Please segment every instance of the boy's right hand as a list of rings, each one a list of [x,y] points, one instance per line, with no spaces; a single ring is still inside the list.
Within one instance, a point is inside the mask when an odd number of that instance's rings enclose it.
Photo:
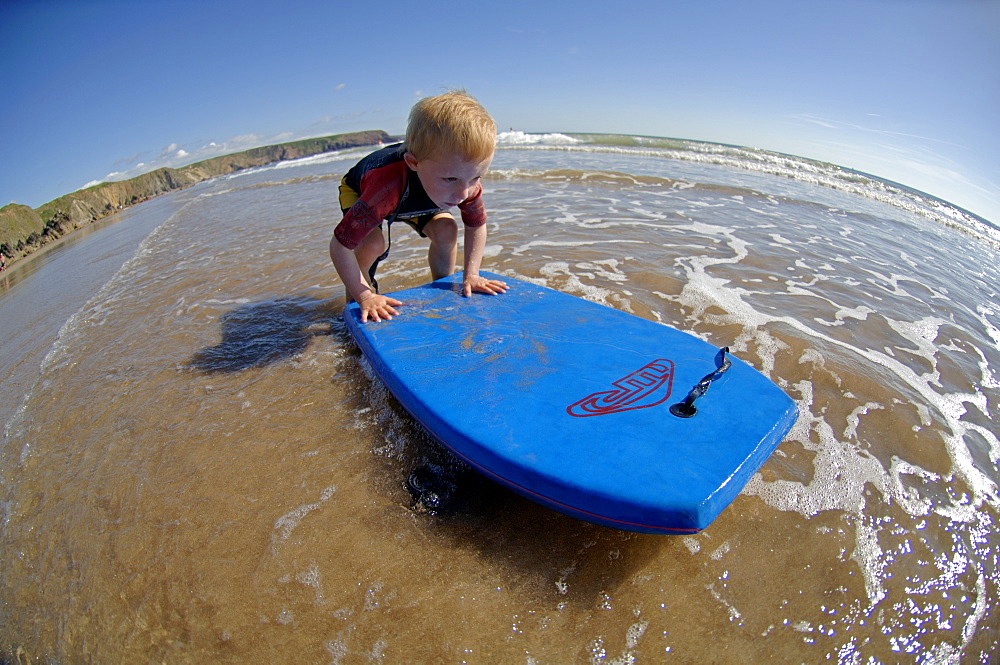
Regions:
[[[379,322],[383,320],[389,320],[398,313],[395,307],[402,306],[402,301],[369,291],[357,299],[361,310],[361,321],[364,323],[370,319],[375,322]]]

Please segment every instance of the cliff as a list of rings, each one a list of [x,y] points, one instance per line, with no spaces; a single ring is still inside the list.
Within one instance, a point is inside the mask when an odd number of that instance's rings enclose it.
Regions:
[[[58,198],[35,209],[19,204],[11,204],[0,208],[0,251],[9,259],[17,259],[74,230],[91,223],[116,211],[164,193],[190,186],[199,182],[245,169],[337,150],[389,142],[393,139],[382,130],[335,135],[256,148],[241,152],[209,159],[176,169],[161,168],[124,181],[102,183]]]

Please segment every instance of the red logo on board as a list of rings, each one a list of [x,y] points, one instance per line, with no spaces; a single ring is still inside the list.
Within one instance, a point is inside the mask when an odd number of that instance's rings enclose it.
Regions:
[[[674,367],[674,362],[664,359],[659,359],[651,362],[642,368],[613,383],[614,390],[594,393],[567,407],[567,412],[574,417],[589,417],[655,406],[666,400],[670,396]]]

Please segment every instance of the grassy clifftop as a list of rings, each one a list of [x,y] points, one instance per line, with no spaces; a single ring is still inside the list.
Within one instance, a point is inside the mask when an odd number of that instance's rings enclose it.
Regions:
[[[26,205],[12,203],[0,208],[0,243],[9,244],[8,238],[26,238],[32,233],[41,233],[45,225],[38,212]]]
[[[103,183],[62,196],[35,209],[19,204],[11,204],[0,208],[0,250],[9,258],[19,258],[68,233],[116,211],[170,191],[190,186],[199,182],[245,169],[337,150],[389,142],[392,137],[380,130],[328,136],[256,148],[241,152],[209,159],[176,169],[161,168],[124,181]]]

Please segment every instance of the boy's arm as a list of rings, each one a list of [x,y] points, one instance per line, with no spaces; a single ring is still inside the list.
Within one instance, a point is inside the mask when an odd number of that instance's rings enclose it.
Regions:
[[[347,248],[334,236],[330,242],[330,255],[337,272],[347,291],[349,296],[358,303],[361,309],[361,321],[366,322],[369,318],[376,322],[388,320],[399,313],[394,309],[402,304],[399,300],[378,294],[371,290],[363,275],[353,250]]]
[[[463,295],[467,297],[471,296],[474,291],[494,295],[506,292],[508,285],[502,281],[483,278],[478,274],[486,243],[487,233],[486,223],[475,227],[465,227],[464,248],[464,262]]]

